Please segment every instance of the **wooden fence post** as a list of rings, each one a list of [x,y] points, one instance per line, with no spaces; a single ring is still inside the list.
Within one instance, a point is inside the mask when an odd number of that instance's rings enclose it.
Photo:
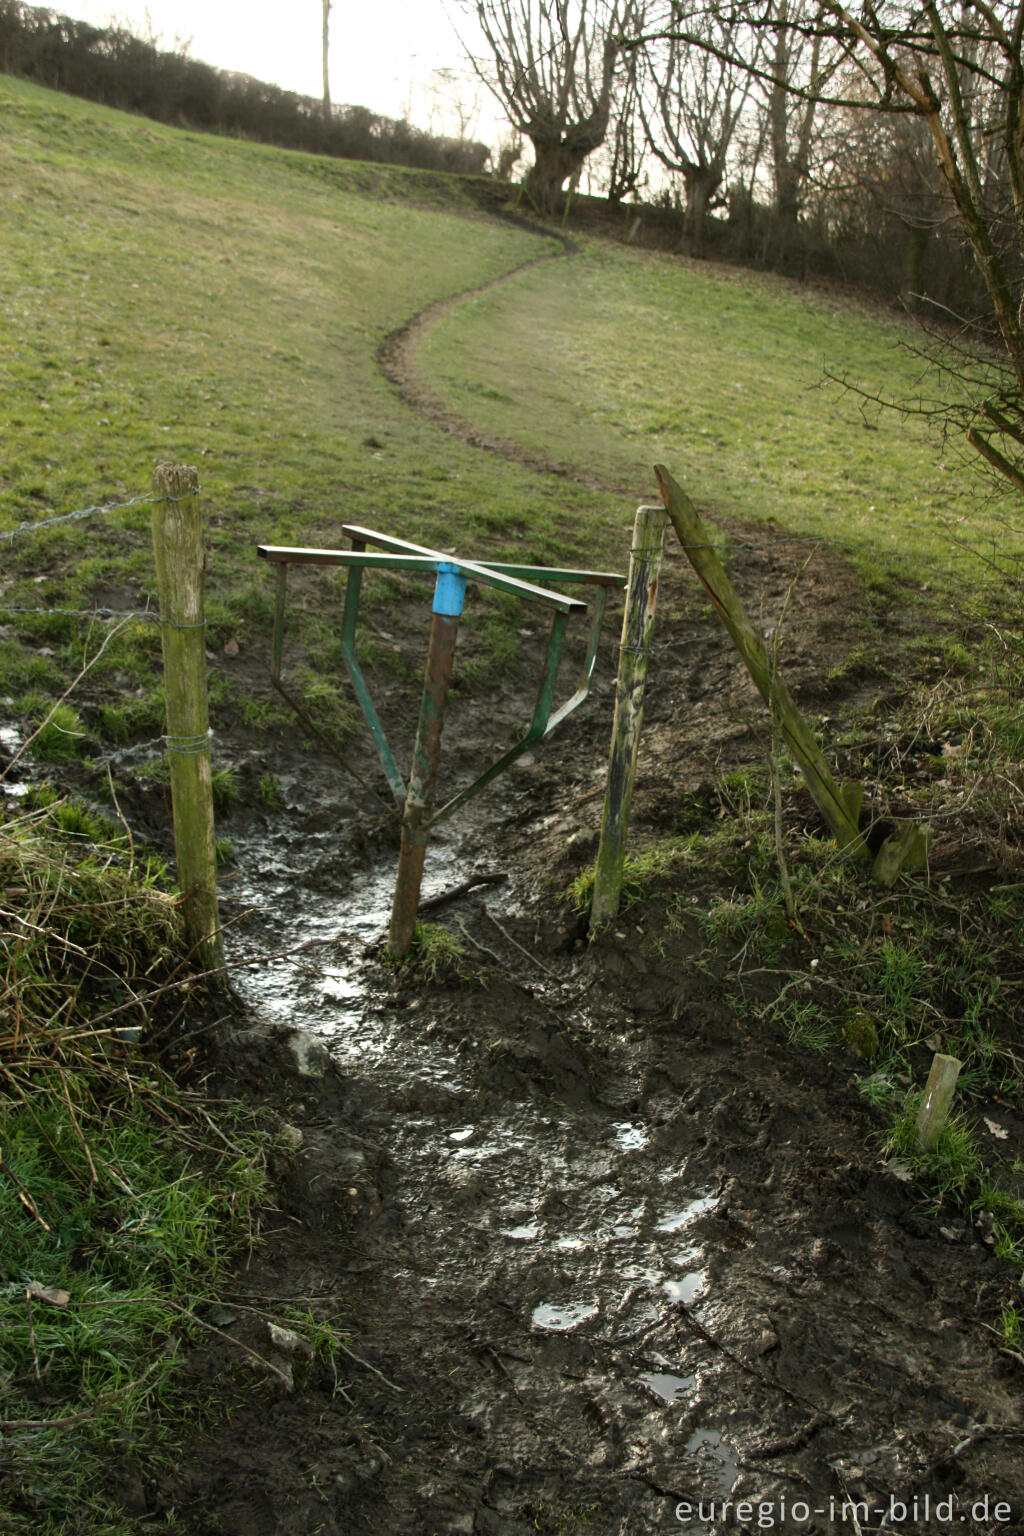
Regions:
[[[196,469],[187,466],[157,465],[154,474],[153,540],[158,586],[165,684],[168,755],[178,882],[182,897],[186,936],[203,970],[222,968],[225,962],[218,908],[210,742],[206,676],[203,583],[205,561]]]
[[[656,606],[659,573],[663,557],[667,514],[662,508],[640,507],[636,514],[623,622],[611,749],[589,927],[592,932],[617,916],[623,876],[629,818],[636,771],[651,636]]]

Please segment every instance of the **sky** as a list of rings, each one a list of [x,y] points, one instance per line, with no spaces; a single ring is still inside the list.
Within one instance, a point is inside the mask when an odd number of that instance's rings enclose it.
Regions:
[[[492,98],[474,75],[452,22],[471,40],[468,19],[456,0],[333,0],[330,18],[330,87],[335,104],[358,104],[389,117],[407,117],[419,127],[440,133],[457,133],[464,125],[467,135],[494,144],[507,128]],[[151,0],[49,0],[54,10],[102,26],[115,19],[143,37],[153,31],[159,46],[168,48],[191,39],[190,56],[218,67],[243,73],[318,98],[322,95],[321,38],[322,0]],[[437,70],[451,71],[447,81]],[[462,114],[453,103],[461,98]],[[469,123],[459,121],[468,112]]]

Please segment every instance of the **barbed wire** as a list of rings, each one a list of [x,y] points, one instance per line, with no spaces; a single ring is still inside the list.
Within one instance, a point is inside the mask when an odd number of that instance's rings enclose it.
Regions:
[[[835,551],[850,559],[870,553],[881,562],[922,562],[923,556],[912,551],[866,549],[848,541],[815,536],[786,536],[761,541],[745,540],[726,540],[718,543],[688,544],[668,547],[665,554],[679,556],[691,551],[711,551],[721,556],[740,551],[754,551],[769,553],[779,546],[790,544],[814,544],[831,551]],[[991,554],[983,554],[973,548],[946,552],[936,560],[939,566],[947,561],[975,560],[984,563],[999,561],[1017,565],[1024,563],[1024,550],[1001,553],[993,542]]]
[[[125,610],[100,607],[85,609],[46,608],[27,606],[17,606],[0,603],[0,613],[42,616],[55,616],[134,619],[160,622],[160,614],[153,610]]]
[[[0,604],[0,613],[14,613],[33,616],[65,616],[74,617],[131,619],[154,622],[181,631],[207,628],[207,619],[184,624],[164,618],[154,610],[126,610],[101,607],[84,609],[46,608]]]
[[[0,532],[0,538],[12,543],[15,538],[61,524],[115,511],[124,510],[137,505],[182,499],[148,493],[125,501],[99,504],[33,522],[22,522],[17,528]]]
[[[212,750],[214,733],[211,727],[205,733],[192,737],[172,737],[166,734],[142,743],[117,750],[91,760],[96,767],[119,764],[147,755],[153,755],[159,748],[185,756],[198,755]]]

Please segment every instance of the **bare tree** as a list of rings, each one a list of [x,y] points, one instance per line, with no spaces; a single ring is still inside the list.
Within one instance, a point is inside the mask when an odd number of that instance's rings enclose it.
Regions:
[[[819,0],[815,13],[791,8],[786,0],[767,0],[763,6],[737,6],[726,0],[696,2],[681,15],[675,8],[667,24],[635,36],[627,46],[650,46],[656,39],[702,47],[723,65],[745,64],[769,90],[784,89],[795,101],[910,115],[925,125],[933,155],[978,270],[992,316],[991,338],[982,315],[966,316],[965,346],[982,350],[989,339],[996,343],[1003,368],[1002,384],[982,385],[995,353],[967,372],[975,385],[971,403],[955,414],[970,443],[1001,476],[1024,491],[1024,105],[1024,0],[868,0],[854,12],[841,0]],[[700,19],[706,15],[730,17],[741,13],[750,28],[775,33],[784,24],[789,45],[795,36],[830,50],[830,65],[826,77],[783,78],[772,59],[745,60],[736,46],[709,39]]]
[[[741,21],[709,9],[698,15],[687,5],[687,18],[696,42],[672,34],[648,47],[645,58],[645,82],[640,94],[640,111],[650,149],[664,167],[682,178],[685,189],[684,237],[692,254],[702,255],[706,215],[725,201],[721,194],[730,152],[752,86],[749,70],[729,58],[740,53],[738,32],[752,36]]]
[[[647,147],[639,111],[639,75],[640,57],[635,53],[629,53],[623,60],[613,94],[609,135],[603,150],[604,164],[603,184],[608,201],[618,205],[629,195],[638,195],[646,180],[644,163]]]
[[[479,73],[503,107],[514,129],[531,142],[535,160],[524,181],[527,193],[540,213],[550,215],[559,209],[563,187],[570,177],[577,179],[588,156],[603,143],[608,129],[614,79],[625,21],[636,32],[640,22],[636,0],[468,0],[494,61],[475,61]]]
[[[329,17],[331,6],[331,0],[322,0],[322,67],[323,89],[323,109],[325,122],[329,124],[332,117],[332,107],[330,94],[329,73]]]
[[[820,90],[826,76],[822,69],[823,38],[819,30],[808,37],[796,25],[809,10],[803,0],[777,0],[774,10],[775,26],[766,39],[766,51],[773,77],[765,85],[774,197],[773,213],[782,225],[796,225],[809,175],[815,122],[820,110]],[[792,88],[797,82],[811,88],[802,98],[794,97]]]

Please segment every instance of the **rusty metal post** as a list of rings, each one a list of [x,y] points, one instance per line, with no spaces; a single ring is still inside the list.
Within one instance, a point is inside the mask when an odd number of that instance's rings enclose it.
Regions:
[[[455,565],[445,564],[438,567],[423,693],[408,790],[404,808],[400,854],[388,940],[388,953],[395,959],[404,959],[411,945],[416,921],[428,834],[428,820],[433,807],[445,710],[453,669],[458,623],[465,597],[466,579]]]

